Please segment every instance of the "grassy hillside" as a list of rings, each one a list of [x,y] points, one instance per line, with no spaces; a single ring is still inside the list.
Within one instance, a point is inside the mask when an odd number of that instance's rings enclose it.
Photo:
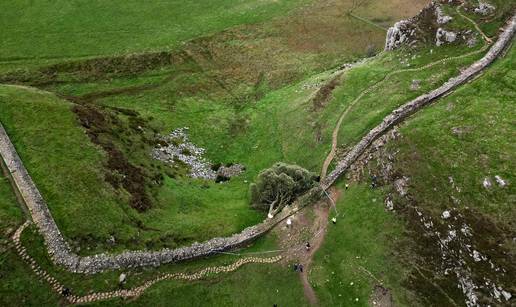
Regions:
[[[55,219],[72,238],[80,234],[85,238],[99,234],[107,235],[114,227],[120,229],[120,235],[131,235],[132,214],[129,209],[123,209],[117,204],[125,200],[127,195],[117,194],[104,180],[104,176],[100,171],[106,157],[91,144],[77,122],[71,110],[71,104],[56,97],[52,94],[14,86],[0,86],[0,120],[15,144],[17,151],[48,204]],[[77,216],[82,222],[77,224]],[[91,214],[96,211],[100,214]]]
[[[4,306],[13,306],[22,304],[29,306],[34,306],[43,304],[54,305],[57,303],[57,296],[52,293],[49,286],[38,281],[34,276],[29,266],[20,259],[15,251],[10,237],[19,225],[21,225],[24,219],[22,210],[18,204],[8,179],[4,176],[3,169],[0,169],[0,275],[2,279],[0,283],[0,303]]]
[[[389,149],[381,161],[374,160],[370,162],[362,181],[346,190],[337,206],[341,216],[337,225],[331,226],[323,246],[316,255],[314,268],[310,276],[316,290],[324,304],[345,306],[359,299],[359,305],[366,305],[375,286],[380,284],[389,290],[397,304],[414,306],[447,305],[451,302],[462,305],[465,299],[455,275],[444,273],[448,262],[442,260],[438,245],[425,230],[413,208],[418,208],[425,218],[433,221],[437,231],[446,231],[459,225],[471,227],[473,237],[464,243],[451,246],[449,253],[455,257],[463,256],[474,283],[482,286],[484,278],[493,281],[508,291],[513,292],[515,248],[512,238],[516,230],[514,223],[514,176],[510,170],[514,168],[514,145],[510,141],[514,133],[511,122],[514,115],[512,104],[514,100],[513,69],[516,53],[513,46],[505,57],[499,60],[478,79],[462,87],[452,94],[418,113],[399,128],[401,137],[388,144]],[[381,174],[388,154],[396,156],[392,172],[396,177],[384,179],[380,188],[373,190],[369,187],[370,181],[369,174]],[[408,198],[394,196],[395,211],[388,211],[384,205],[388,195],[397,195],[392,185],[394,180],[403,176],[409,177]],[[476,262],[463,244],[469,244],[486,256],[496,265],[507,270],[504,274],[497,273],[484,262]],[[491,289],[479,288],[477,293],[483,302],[500,303],[489,296]],[[446,209],[459,219],[448,226],[442,216]],[[391,87],[381,88],[375,95],[392,97]],[[502,187],[496,182],[495,175],[500,176],[508,184]],[[489,189],[483,186],[483,178],[488,178],[492,185]],[[405,77],[404,88],[415,75],[411,74]],[[343,126],[354,127],[356,119]],[[432,80],[431,74],[421,79]],[[343,142],[351,136],[342,136]]]
[[[17,104],[31,108],[40,107],[37,96],[11,92],[3,101],[6,111],[0,114],[13,138],[16,147],[20,149],[29,171],[35,174],[36,183],[43,186],[42,192],[65,235],[75,247],[88,246],[80,253],[90,253],[107,249],[174,247],[236,232],[262,219],[263,215],[249,208],[248,185],[260,171],[278,161],[296,163],[318,173],[330,140],[328,132],[338,113],[314,110],[314,102],[310,98],[321,84],[329,81],[332,67],[383,45],[384,31],[346,15],[353,5],[353,1],[344,1],[331,6],[324,0],[290,12],[276,10],[277,18],[246,26],[239,26],[185,43],[172,52],[143,54],[131,57],[108,57],[84,61],[80,60],[2,75],[4,82],[23,83],[39,87],[77,104],[70,104],[54,98],[63,115],[46,114],[54,111],[53,106],[25,116]],[[158,133],[167,134],[175,128],[189,126],[191,141],[206,149],[206,156],[215,163],[243,163],[247,170],[243,175],[222,185],[186,178],[184,169],[172,168],[149,158]],[[388,21],[413,14],[418,6],[405,6],[403,0],[381,4],[376,2],[355,8],[358,15],[375,7]],[[73,163],[81,149],[72,143],[87,142],[83,135],[66,140],[67,129],[79,129],[76,123],[69,122],[72,115],[70,107],[94,144],[95,158],[84,160],[85,165]],[[66,116],[67,128],[47,131],[48,139],[43,143],[37,130],[23,138],[16,136],[27,128],[24,123],[31,120],[46,128],[56,116]],[[63,172],[51,171],[52,164],[39,165],[44,159],[36,156],[38,151],[45,153],[51,161],[69,161],[55,167]],[[94,184],[76,181],[86,172],[92,173],[85,178],[96,178]],[[85,20],[62,21],[62,27],[74,27]],[[41,18],[50,18],[55,11],[40,10]],[[92,13],[85,16],[107,13],[91,5]],[[212,17],[222,24],[224,20],[215,9]],[[112,235],[118,243],[113,247],[106,243]],[[125,18],[114,18],[112,26],[125,22]],[[78,222],[76,216],[89,216]],[[97,219],[103,222],[98,225],[90,222]],[[122,38],[112,44],[123,44]],[[46,35],[44,43],[51,43]],[[236,24],[227,22],[227,28]],[[94,47],[103,48],[101,42]],[[107,26],[101,22],[96,27]],[[94,194],[96,190],[106,192]]]
[[[80,1],[68,2],[19,1],[2,4],[0,19],[5,30],[4,48],[0,52],[0,72],[18,68],[35,67],[78,59],[117,55],[122,56],[132,53],[173,51],[193,45],[202,44],[201,51],[206,55],[207,49],[216,48],[226,56],[232,57],[230,48],[238,48],[240,53],[257,53],[276,61],[293,60],[283,55],[287,50],[294,59],[316,54],[310,58],[312,62],[322,62],[337,57],[341,60],[351,55],[357,56],[380,49],[383,45],[385,31],[347,15],[357,1],[347,0],[334,2],[330,0],[248,1],[222,0],[181,3],[177,1],[154,1],[143,3],[136,1],[112,1],[108,3],[99,1],[84,3]],[[377,1],[363,1],[361,6],[354,8],[354,13],[372,18],[380,18],[385,27],[399,19],[414,15],[428,0],[409,1],[405,0]],[[259,58],[237,58],[233,61],[262,62]],[[266,61],[260,65],[267,66]]]
[[[3,31],[3,45],[0,55],[0,60],[8,61],[84,57],[168,49],[175,47],[180,43],[207,34],[217,32],[235,25],[255,23],[281,15],[306,2],[297,0],[279,1],[230,1],[226,0],[208,1],[149,1],[144,4],[139,1],[22,1],[3,2],[0,7],[0,18]]]
[[[515,114],[513,106],[516,88],[513,82],[516,77],[514,69],[516,58],[516,48],[512,47],[505,58],[496,63],[481,78],[470,84],[461,88],[432,107],[425,110],[402,128],[401,132],[404,136],[404,140],[395,146],[401,150],[400,167],[404,173],[413,178],[416,184],[414,200],[438,211],[451,205],[451,199],[444,201],[441,195],[452,195],[461,199],[460,208],[470,207],[472,209],[489,215],[498,222],[510,225],[516,218],[514,206],[511,205],[514,192],[513,179],[515,145],[511,140],[514,133],[513,121]],[[497,174],[510,183],[505,187],[500,187],[494,179]],[[486,177],[494,184],[491,188],[485,188],[482,183]],[[450,186],[450,175],[453,179],[460,192]],[[425,153],[425,159],[412,159],[419,153]]]
[[[318,173],[330,149],[332,132],[343,111],[348,110],[338,134],[338,158],[395,108],[443,83],[482,56],[483,41],[470,48],[461,41],[437,48],[434,44],[381,53],[342,73],[337,69],[342,63],[377,53],[383,45],[386,27],[398,19],[414,15],[427,1],[367,1],[355,8],[352,0],[295,1],[249,1],[153,2],[147,5],[137,2],[22,2],[0,5],[0,23],[5,23],[5,47],[0,52],[0,83],[0,104],[0,119],[73,250],[82,255],[106,251],[175,247],[234,233],[262,220],[265,215],[250,208],[247,189],[258,173],[278,161],[293,163]],[[322,306],[367,306],[377,286],[383,285],[398,306],[463,305],[465,298],[455,271],[446,271],[450,263],[464,270],[475,284],[481,285],[484,277],[514,294],[515,271],[514,176],[513,112],[515,47],[485,72],[485,74],[420,112],[398,128],[402,136],[388,143],[384,156],[367,163],[363,176],[353,171],[335,187],[343,192],[337,204],[338,224],[331,224],[321,249],[316,252],[309,278]],[[292,271],[290,261],[269,265],[252,263],[233,273],[212,276],[196,282],[162,281],[136,299],[103,301],[95,305],[207,305],[308,306],[298,274]],[[54,305],[62,302],[16,255],[8,237],[24,219],[6,179],[0,179],[0,305]],[[215,163],[242,163],[247,171],[223,184],[189,178],[186,165],[169,166],[150,157],[160,136],[187,125],[191,142],[206,149],[206,158]],[[77,276],[53,265],[34,226],[29,227],[21,239],[38,263],[78,294],[118,289],[119,271]],[[243,256],[223,255],[155,268],[128,269],[127,287],[137,286],[161,273],[195,271],[208,266],[228,264]],[[495,0],[496,14],[483,17],[470,12],[475,1],[469,1],[465,13],[492,37],[515,6],[508,1]],[[467,224],[473,235],[450,247],[444,263],[435,233],[428,232],[418,213],[431,220],[441,238]],[[279,247],[273,232],[239,252],[268,256]],[[391,175],[380,179],[379,187],[371,190],[369,174],[385,173],[383,158],[393,155]],[[444,10],[455,19],[446,27],[466,30],[473,26],[447,5]],[[488,261],[475,261],[470,246],[507,271],[503,276],[491,269]],[[393,181],[408,177],[408,196],[397,196]],[[488,290],[478,288],[481,303],[494,305]],[[384,209],[387,198],[394,200],[394,211]],[[456,219],[442,219],[444,210],[450,210]],[[371,87],[375,89],[355,102],[355,98]],[[494,176],[500,176],[507,183],[502,188]],[[351,11],[374,25],[347,14]],[[482,186],[486,177],[492,186]]]

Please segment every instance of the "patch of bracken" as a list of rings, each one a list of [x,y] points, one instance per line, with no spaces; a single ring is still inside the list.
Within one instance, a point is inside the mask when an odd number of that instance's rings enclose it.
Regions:
[[[123,152],[109,139],[114,136],[113,129],[120,123],[116,116],[108,112],[103,112],[97,107],[90,105],[76,105],[73,109],[81,124],[86,130],[88,135],[92,142],[100,146],[107,154],[106,172],[105,179],[110,184],[116,189],[122,188],[131,194],[130,205],[135,209],[142,212],[152,207],[152,198],[146,187],[152,182],[162,183],[163,177],[160,173],[152,174],[141,167],[133,165]],[[133,111],[125,114],[130,116],[130,124],[136,130],[144,124],[144,121],[140,118]],[[107,135],[111,137],[102,137]]]

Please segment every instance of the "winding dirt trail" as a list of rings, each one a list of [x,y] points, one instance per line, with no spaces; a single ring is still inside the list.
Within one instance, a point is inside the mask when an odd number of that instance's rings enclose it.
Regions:
[[[35,261],[28,253],[26,249],[21,242],[21,233],[30,225],[31,221],[26,221],[17,229],[12,238],[15,244],[15,248],[21,259],[27,262],[34,273],[43,281],[47,282],[55,293],[62,295],[69,304],[81,304],[107,300],[115,298],[137,298],[149,288],[160,281],[173,279],[178,280],[193,281],[213,276],[222,273],[227,273],[232,272],[247,264],[254,263],[256,264],[261,263],[271,264],[281,260],[282,256],[276,256],[264,258],[258,257],[248,257],[240,258],[236,261],[228,265],[212,267],[206,267],[196,272],[188,273],[173,273],[161,274],[151,279],[147,280],[138,286],[128,289],[122,289],[110,291],[90,293],[82,296],[76,295],[62,283],[50,274]],[[69,294],[64,294],[65,289]]]
[[[302,253],[299,260],[303,267],[303,272],[300,273],[300,278],[303,286],[304,294],[310,305],[318,305],[318,301],[317,296],[309,280],[309,275],[313,257],[324,241],[327,230],[329,213],[331,209],[331,204],[327,205],[321,205],[315,206],[313,211],[315,215],[314,224],[313,222],[312,230],[315,234],[310,241],[311,249]],[[329,190],[331,199],[335,203],[338,199],[340,197],[341,191],[334,188]]]
[[[490,38],[484,33],[476,22],[467,16],[463,14],[460,10],[465,4],[466,3],[462,3],[461,5],[456,8],[456,12],[463,18],[467,20],[474,26],[478,33],[480,33],[483,38],[488,44],[492,44],[493,42],[491,38]]]
[[[153,279],[147,281],[139,287],[127,290],[120,290],[90,294],[82,297],[71,295],[65,297],[69,303],[83,303],[109,299],[116,297],[133,297],[139,295],[152,285],[162,280],[169,279],[195,280],[220,273],[233,271],[245,264],[250,263],[271,263],[279,261],[283,256],[275,256],[277,257],[264,258],[250,257],[242,258],[230,265],[217,267],[208,267],[194,273],[177,273],[160,275]],[[311,250],[305,251],[301,248],[296,248],[300,263],[304,265],[304,270],[300,275],[305,295],[310,304],[317,305],[318,303],[317,297],[309,281],[310,268],[313,256],[322,245],[327,229],[330,206],[323,206],[320,204],[314,207],[315,218],[313,223],[309,226],[313,235],[310,240]],[[365,90],[347,106],[340,116],[336,126],[333,131],[332,136],[332,148],[324,163],[322,173],[325,177],[329,166],[335,155],[339,130],[344,119],[354,105],[363,97],[377,88],[382,83],[394,75],[404,72],[419,71],[448,61],[471,56],[483,52],[489,47],[490,39],[483,33],[475,22],[460,13],[459,8],[457,8],[458,14],[464,17],[474,24],[476,29],[480,32],[487,43],[480,49],[460,56],[445,58],[418,68],[398,70],[387,74],[384,78]],[[60,282],[39,266],[36,262],[27,252],[25,248],[21,243],[20,238],[22,231],[31,223],[27,221],[14,233],[13,240],[17,251],[20,257],[26,261],[39,278],[49,283],[54,291],[58,293],[63,291],[64,287]],[[331,199],[335,202],[339,198],[340,191],[330,188]],[[284,253],[288,254],[289,250]],[[301,249],[302,253],[298,253]]]
[[[361,92],[346,108],[341,114],[332,133],[332,143],[330,151],[323,164],[320,176],[321,178],[325,178],[327,174],[329,166],[335,157],[338,144],[338,137],[341,125],[344,119],[350,111],[363,97],[377,89],[382,84],[390,79],[391,77],[404,72],[416,72],[424,70],[440,64],[444,64],[449,61],[457,60],[481,53],[487,50],[492,43],[492,40],[483,32],[475,21],[464,15],[460,11],[460,6],[455,9],[459,15],[469,21],[481,35],[486,43],[482,48],[459,56],[444,58],[430,63],[418,68],[404,69],[396,70],[389,73],[386,76],[370,87]]]

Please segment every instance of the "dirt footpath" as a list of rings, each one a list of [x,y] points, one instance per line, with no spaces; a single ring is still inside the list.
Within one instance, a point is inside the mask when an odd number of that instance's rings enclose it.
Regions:
[[[318,301],[317,297],[309,281],[309,274],[313,256],[323,243],[327,228],[329,215],[331,208],[330,202],[326,197],[313,206],[309,206],[291,217],[292,224],[289,228],[285,221],[278,225],[274,230],[279,239],[279,244],[282,249],[287,249],[283,255],[284,262],[290,265],[299,264],[303,265],[303,271],[299,273],[303,287],[305,296],[311,305],[317,305]],[[332,187],[329,192],[332,199],[335,203],[340,195],[340,191]],[[310,248],[306,249],[306,243],[310,243]]]

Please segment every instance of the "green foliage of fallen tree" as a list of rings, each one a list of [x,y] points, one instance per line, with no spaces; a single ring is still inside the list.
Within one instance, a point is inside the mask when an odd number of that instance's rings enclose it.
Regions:
[[[252,206],[258,209],[268,210],[269,215],[274,215],[287,205],[293,202],[295,198],[314,187],[318,184],[319,177],[315,174],[297,165],[290,165],[283,163],[276,163],[270,168],[264,170],[259,173],[255,182],[250,186],[251,198],[251,202]]]

